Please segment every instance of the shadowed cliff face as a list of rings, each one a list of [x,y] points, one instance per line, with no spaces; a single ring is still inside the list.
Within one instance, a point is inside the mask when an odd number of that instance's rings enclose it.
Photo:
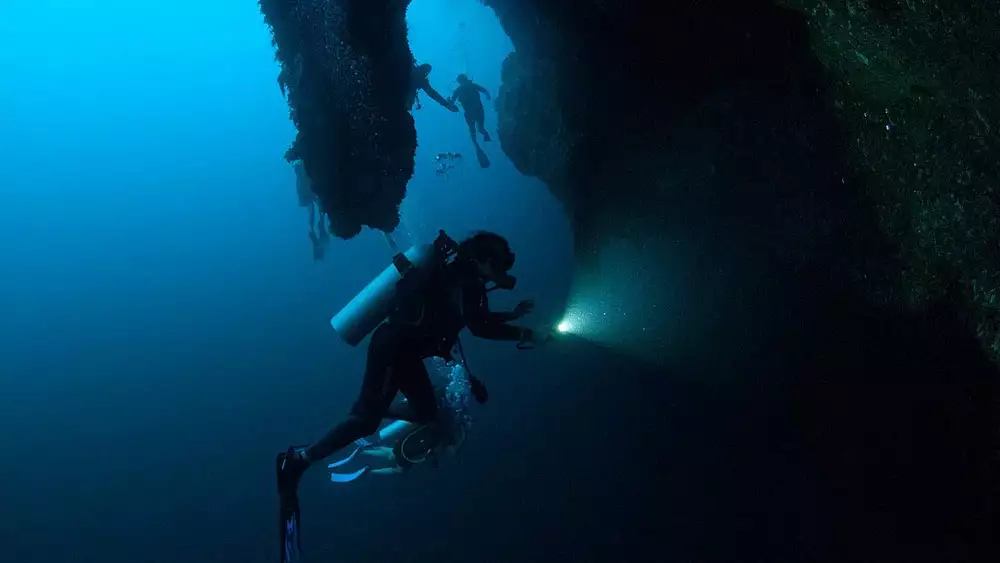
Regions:
[[[925,2],[785,0],[793,11],[762,2],[682,2],[661,13],[649,6],[611,2],[529,1],[530,7],[507,0],[488,0],[517,48],[503,66],[503,89],[497,101],[502,147],[522,172],[542,178],[570,210],[577,239],[580,276],[599,279],[606,248],[623,246],[649,260],[634,275],[637,288],[700,286],[698,299],[711,298],[697,311],[686,296],[679,305],[649,290],[642,299],[705,319],[721,307],[740,306],[720,295],[751,287],[762,273],[774,281],[806,263],[832,271],[873,301],[920,309],[936,301],[948,301],[971,326],[995,362],[1000,356],[1000,191],[1000,138],[991,133],[1000,119],[1000,102],[982,94],[996,89],[999,15],[985,3],[973,0],[945,7]],[[677,336],[662,318],[629,325],[649,342],[624,342],[649,359],[660,359],[659,343]],[[742,277],[735,288],[714,275],[696,280],[699,260],[719,264],[726,277]],[[704,327],[704,341],[713,341],[712,327]],[[663,263],[664,254],[679,268]]]
[[[260,8],[272,33],[282,71],[277,81],[288,96],[291,117],[299,132],[290,152],[290,160],[301,159],[336,236],[348,239],[356,235],[364,225],[390,232],[398,223],[398,209],[413,171],[416,134],[406,103],[413,59],[407,41],[405,13],[408,2],[377,2],[342,0],[259,0]]]
[[[887,228],[885,208],[902,205],[858,152],[893,128],[863,133],[844,124],[844,94],[817,58],[805,14],[759,2],[669,4],[641,3],[484,0],[496,13],[517,50],[505,62],[497,107],[502,148],[523,173],[540,177],[569,210],[575,234],[577,264],[569,310],[586,326],[581,335],[655,367],[629,412],[708,411],[727,422],[728,471],[755,476],[718,497],[708,490],[690,504],[726,506],[683,534],[657,527],[636,543],[688,560],[857,561],[994,561],[999,553],[996,535],[1000,489],[998,372],[964,316],[963,260],[952,259],[932,281],[940,289],[916,305],[904,297],[908,235]],[[648,476],[649,489],[673,491],[651,497],[645,508],[670,514],[680,494],[669,474]],[[646,442],[657,467],[667,467],[694,449],[650,435]],[[694,382],[709,390],[671,389],[670,381]],[[740,556],[723,553],[732,541],[746,548]],[[697,407],[695,395],[723,398]],[[622,385],[640,384],[622,374]]]
[[[807,267],[832,268],[843,274],[860,236],[867,252],[880,249],[873,224],[866,215],[845,161],[842,138],[819,67],[809,48],[804,20],[792,12],[755,1],[732,6],[715,3],[671,7],[670,17],[599,3],[536,2],[539,16],[502,0],[489,1],[513,39],[516,51],[503,65],[503,87],[497,101],[501,145],[522,172],[540,177],[570,210],[577,244],[577,300],[600,303],[607,341],[657,363],[719,359],[716,343],[722,339],[754,340],[761,335],[747,332],[747,321],[766,323],[780,313],[776,298],[793,290],[797,270]],[[614,256],[630,255],[632,266],[619,264]],[[618,298],[601,286],[621,288]]]

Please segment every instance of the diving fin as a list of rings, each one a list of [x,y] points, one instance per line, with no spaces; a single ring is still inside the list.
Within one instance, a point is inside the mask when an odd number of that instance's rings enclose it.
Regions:
[[[330,477],[331,482],[336,483],[348,483],[353,481],[370,471],[370,467],[366,466],[361,469],[351,473],[344,474],[331,472]]]
[[[350,455],[343,459],[335,462],[328,465],[328,469],[331,469],[345,465],[352,461],[364,448],[359,447],[354,450]]]
[[[279,498],[279,532],[282,546],[281,563],[294,563],[298,560],[301,550],[299,530],[300,526],[300,513],[297,489],[299,481],[304,470],[303,464],[295,454],[295,448],[291,448],[285,453],[281,453],[276,456],[276,473]]]
[[[482,168],[489,168],[491,164],[489,158],[485,152],[477,144],[476,147],[477,156],[479,163]]]

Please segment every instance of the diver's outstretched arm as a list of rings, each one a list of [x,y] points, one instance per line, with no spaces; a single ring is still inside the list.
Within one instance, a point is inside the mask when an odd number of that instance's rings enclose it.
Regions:
[[[389,468],[383,468],[370,470],[368,473],[375,475],[393,475],[402,474],[404,471],[404,469],[400,467],[393,467]]]
[[[488,315],[490,320],[494,322],[508,322],[513,321],[519,319],[522,315],[515,311],[506,312],[504,311],[489,311]]]
[[[451,111],[458,111],[454,104],[450,102],[443,97],[432,87],[428,84],[422,89],[427,93],[429,97]]]
[[[474,336],[491,340],[512,341],[525,340],[525,333],[530,333],[530,329],[526,329],[508,324],[507,315],[489,310],[485,289],[479,284],[466,284],[462,292],[464,319],[468,328]]]

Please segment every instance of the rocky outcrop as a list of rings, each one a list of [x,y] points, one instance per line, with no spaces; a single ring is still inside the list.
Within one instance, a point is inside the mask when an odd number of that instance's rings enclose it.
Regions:
[[[738,261],[786,263],[767,274],[775,278],[807,263],[841,275],[873,301],[920,309],[943,299],[971,324],[995,361],[1000,359],[1000,191],[1000,145],[993,129],[1000,115],[995,93],[1000,41],[995,32],[1000,17],[987,3],[970,1],[944,6],[928,2],[785,0],[785,8],[766,2],[684,2],[663,13],[653,3],[577,2],[484,0],[496,13],[517,48],[504,64],[502,92],[497,101],[502,147],[523,173],[540,177],[571,211],[584,276],[609,239],[635,240],[636,253],[657,260],[642,248],[684,238],[686,220],[714,229],[715,246],[753,246]],[[654,359],[669,327],[643,322],[648,341],[636,350]],[[644,299],[663,307],[670,304],[651,290]],[[663,285],[665,279],[647,272],[645,285]]]
[[[658,367],[658,379],[693,381],[734,403],[712,417],[749,421],[766,436],[731,473],[741,474],[763,460],[794,460],[795,473],[809,475],[808,491],[820,520],[783,520],[774,507],[758,507],[742,524],[712,527],[712,540],[702,545],[668,529],[639,541],[644,548],[695,560],[733,560],[708,553],[770,518],[765,545],[735,557],[747,560],[994,561],[1000,556],[995,530],[1000,489],[1000,408],[997,301],[1000,249],[996,81],[998,13],[985,2],[942,3],[884,0],[749,2],[630,3],[594,0],[484,0],[497,14],[517,50],[503,65],[503,87],[497,102],[502,147],[522,172],[540,177],[570,211],[577,247],[570,311],[586,325],[581,335]],[[620,372],[621,385],[644,385],[632,409],[670,412],[688,407],[696,391],[680,397],[655,378],[640,382]],[[651,438],[672,460],[692,449]],[[768,499],[802,497],[787,480]]]
[[[406,106],[413,58],[408,45],[405,18],[406,2],[373,2],[356,0],[259,0],[260,8],[272,32],[277,58],[282,70],[277,81],[288,97],[290,115],[299,133],[287,156],[291,161],[301,158],[335,235],[346,239],[355,236],[363,226],[390,231],[399,223],[398,210],[413,172],[416,135],[413,120]]]
[[[810,51],[805,19],[794,12],[759,2],[674,4],[667,18],[654,9],[601,2],[534,2],[536,10],[525,10],[522,2],[488,0],[515,44],[516,51],[503,65],[503,88],[497,100],[502,147],[522,172],[539,176],[571,212],[577,247],[579,292],[585,301],[600,301],[603,317],[629,317],[606,331],[615,344],[658,363],[733,335],[734,321],[724,311],[767,309],[766,295],[781,291],[797,269],[842,260],[859,237],[869,246],[878,232],[859,203],[858,184],[846,160],[845,144],[822,68]],[[600,281],[612,254],[635,256],[635,266],[617,267]],[[621,287],[631,295],[620,304],[601,285]]]
[[[993,2],[970,0],[942,3],[919,0],[783,0],[804,16],[810,29],[810,48],[826,71],[833,96],[833,110],[843,129],[851,167],[859,177],[881,228],[894,247],[898,259],[877,275],[895,285],[893,300],[908,308],[921,307],[935,300],[947,300],[973,330],[995,362],[1000,362],[1000,138],[996,130],[1000,117],[1000,81],[1000,13]]]

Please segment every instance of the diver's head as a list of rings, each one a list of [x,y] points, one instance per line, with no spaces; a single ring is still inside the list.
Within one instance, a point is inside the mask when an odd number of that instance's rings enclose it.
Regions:
[[[466,74],[462,73],[457,76],[457,82],[460,84],[464,84],[468,82],[469,80],[468,76]]]
[[[478,274],[487,281],[496,283],[498,287],[505,289],[512,289],[517,280],[508,273],[513,267],[515,260],[515,254],[511,251],[508,241],[501,236],[490,232],[479,232],[459,244],[458,251],[458,259],[466,260],[474,265]]]
[[[431,71],[433,67],[429,64],[425,63],[417,66],[417,70],[421,76],[427,77]]]

